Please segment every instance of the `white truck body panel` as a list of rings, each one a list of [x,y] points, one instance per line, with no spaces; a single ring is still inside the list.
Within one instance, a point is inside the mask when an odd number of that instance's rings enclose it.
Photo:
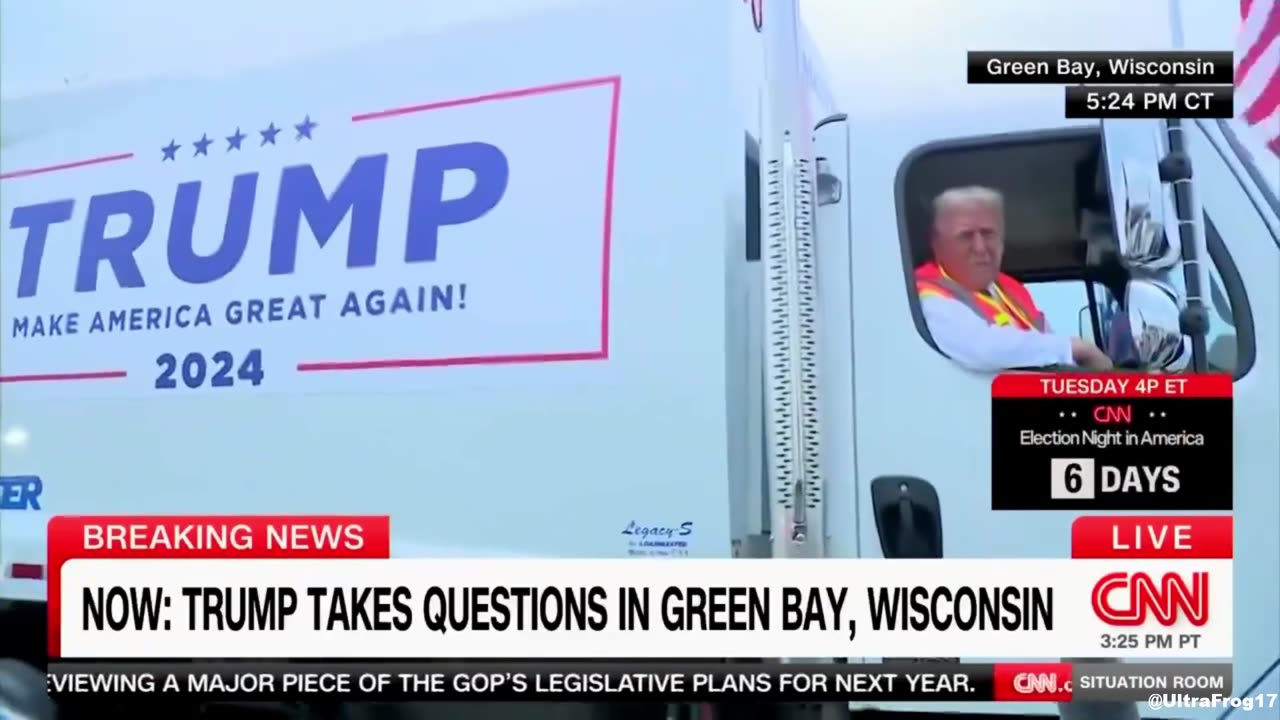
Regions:
[[[634,3],[589,3],[581,7],[478,23],[465,33],[407,37],[213,77],[192,77],[112,108],[82,107],[91,120],[6,146],[5,173],[128,149],[138,155],[122,162],[4,180],[4,209],[74,197],[75,216],[50,230],[36,295],[15,299],[24,244],[14,230],[4,248],[5,326],[21,315],[81,311],[81,335],[5,338],[3,375],[54,373],[127,364],[128,378],[88,381],[4,383],[5,424],[22,427],[27,441],[4,452],[4,474],[36,473],[43,479],[42,512],[5,513],[0,528],[6,563],[40,550],[43,521],[52,513],[331,512],[392,513],[396,554],[418,555],[465,546],[525,554],[619,556],[652,551],[630,543],[627,526],[694,526],[684,553],[720,557],[729,552],[726,394],[729,357],[726,255],[741,244],[726,225],[726,197],[707,202],[721,188],[742,194],[742,145],[732,98],[729,17],[738,7],[689,10],[673,28],[662,9]],[[325,252],[302,225],[297,274],[272,279],[265,271],[281,167],[309,163],[330,193],[358,155],[390,152],[378,266],[351,271],[344,266],[347,219]],[[235,297],[333,291],[344,282],[363,289],[430,282],[453,252],[457,269],[490,289],[474,325],[457,315],[432,329],[365,316],[341,329],[339,321],[231,327],[217,315]],[[409,174],[416,149],[472,139],[507,147],[511,173],[502,206],[475,222],[441,230],[438,262],[405,264],[404,235]],[[261,172],[246,258],[223,280],[185,288],[167,269],[165,236],[177,183],[200,180],[209,187],[196,219],[202,252],[212,251],[225,223],[229,182],[236,173]],[[145,188],[156,204],[154,228],[136,255],[147,288],[121,288],[103,262],[97,292],[76,294],[72,287],[89,196]],[[156,390],[156,353],[245,349],[263,343],[266,376],[261,386]],[[611,84],[425,112],[359,138],[350,117],[361,112],[614,76],[622,77],[615,132]],[[208,327],[134,333],[86,333],[93,310],[207,301],[216,322]],[[308,349],[351,359],[412,357],[402,341],[418,334],[421,358],[444,358],[444,367],[301,374],[294,343],[308,336],[321,343]],[[271,119],[286,130],[278,147],[260,147],[257,131]],[[318,123],[314,142],[295,140],[292,125],[308,115]],[[528,62],[478,64],[483,54],[517,49]],[[240,156],[222,139],[239,125],[253,136]],[[206,132],[219,139],[208,157],[193,157],[190,143]],[[186,143],[176,162],[161,162],[171,135]],[[6,117],[20,118],[33,104],[6,101]],[[422,67],[431,80],[418,85],[402,67]],[[584,354],[585,360],[555,363],[559,352]],[[505,248],[475,244],[482,237],[504,238]],[[430,69],[466,66],[467,73],[435,73]],[[661,28],[663,53],[648,39]],[[511,251],[525,257],[513,265],[501,257]],[[473,355],[508,357],[470,364]]]

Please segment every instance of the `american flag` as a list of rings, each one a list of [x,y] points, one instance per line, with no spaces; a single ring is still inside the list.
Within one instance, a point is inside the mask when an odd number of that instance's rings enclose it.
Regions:
[[[1257,139],[1276,155],[1280,155],[1280,0],[1240,0],[1241,27],[1237,44],[1235,80],[1236,90],[1235,106],[1239,119],[1251,128]]]

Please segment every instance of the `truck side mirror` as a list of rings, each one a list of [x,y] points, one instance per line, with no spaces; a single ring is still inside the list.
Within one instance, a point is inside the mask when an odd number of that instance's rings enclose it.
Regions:
[[[1125,306],[1129,333],[1138,358],[1144,367],[1152,369],[1169,369],[1185,355],[1184,338],[1180,328],[1180,311],[1176,291],[1155,280],[1135,279],[1128,283],[1125,292]]]

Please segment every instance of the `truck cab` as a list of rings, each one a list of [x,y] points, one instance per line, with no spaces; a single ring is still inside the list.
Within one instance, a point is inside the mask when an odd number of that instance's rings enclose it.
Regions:
[[[831,532],[827,552],[842,557],[1060,557],[1068,552],[1072,513],[994,512],[990,509],[990,446],[977,438],[989,428],[991,376],[963,370],[935,349],[919,311],[910,271],[926,258],[929,200],[944,188],[982,184],[1002,191],[1007,208],[1006,269],[1027,285],[1056,332],[1081,336],[1105,348],[1116,308],[1135,279],[1150,275],[1127,270],[1108,250],[1125,241],[1107,226],[1132,198],[1125,193],[1138,177],[1158,178],[1173,122],[1063,120],[1060,87],[965,86],[959,68],[966,50],[991,48],[1060,49],[1066,36],[1073,50],[1172,48],[1166,3],[1134,3],[1111,21],[1096,25],[1065,3],[993,3],[975,16],[936,18],[916,2],[863,14],[815,2],[825,13],[814,28],[841,27],[841,43],[827,64],[841,67],[844,114],[817,127],[817,154],[846,191],[824,201],[817,210],[824,330],[824,373],[824,438],[854,438],[853,442],[827,441],[827,518],[858,518],[857,533]],[[1235,379],[1235,498],[1237,599],[1234,694],[1276,685],[1280,654],[1280,536],[1271,520],[1280,504],[1272,454],[1253,444],[1280,432],[1273,405],[1278,372],[1266,364],[1280,342],[1264,320],[1280,302],[1272,278],[1280,265],[1276,157],[1243,148],[1244,129],[1234,121],[1185,120],[1178,123],[1191,167],[1194,200],[1179,210],[1169,184],[1133,189],[1157,200],[1166,228],[1187,217],[1196,234],[1194,249],[1156,274],[1184,308],[1189,295],[1200,295],[1210,325],[1196,361],[1178,367],[1231,373]],[[912,478],[922,490],[910,501],[916,529],[910,538],[884,532],[901,498],[876,492],[885,478]],[[975,713],[1044,714],[1045,708],[1004,706],[962,708]],[[1194,47],[1230,48],[1233,35],[1202,36]],[[1178,717],[1218,717],[1224,709],[1180,709]],[[876,71],[883,66],[900,68],[890,80]]]

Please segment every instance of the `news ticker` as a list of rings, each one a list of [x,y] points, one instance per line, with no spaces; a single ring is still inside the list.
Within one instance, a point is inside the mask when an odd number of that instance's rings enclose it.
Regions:
[[[992,384],[992,510],[1060,510],[1229,511],[1233,509],[1233,425],[1231,377],[1224,375],[1081,375],[1001,374]]]
[[[150,659],[158,657],[247,658],[475,658],[936,657],[1102,657],[1204,659],[1233,656],[1232,522],[1230,516],[1158,517],[1082,517],[1072,526],[1071,559],[801,560],[786,563],[744,559],[390,559],[390,518],[357,516],[121,517],[59,516],[50,521],[49,655],[53,657]]]
[[[51,696],[66,705],[124,699],[132,703],[331,700],[343,702],[516,701],[575,702],[995,702],[1144,701],[1156,692],[1196,699],[1231,695],[1231,664],[1007,663],[983,664],[785,664],[773,662],[714,662],[682,663],[574,661],[516,662],[507,661],[443,662],[405,661],[324,662],[252,661],[226,662],[180,661],[57,661],[48,666],[47,686]]]

